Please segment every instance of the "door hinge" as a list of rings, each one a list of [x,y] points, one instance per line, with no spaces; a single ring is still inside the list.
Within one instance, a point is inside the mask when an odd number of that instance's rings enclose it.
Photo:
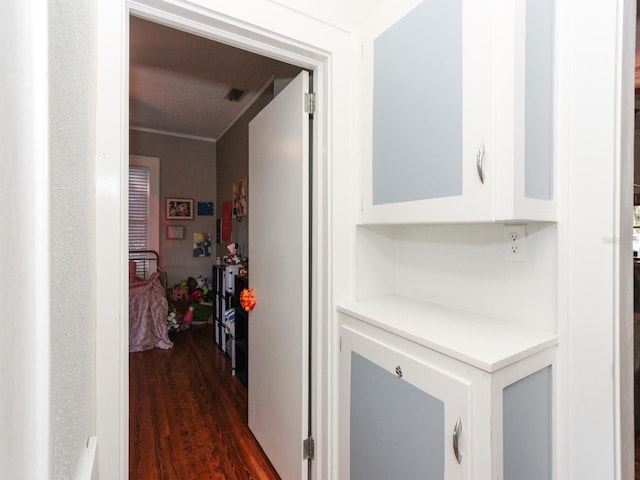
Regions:
[[[315,94],[313,93],[305,93],[304,105],[304,109],[305,113],[314,114],[316,109],[316,103]]]
[[[315,447],[313,437],[309,436],[311,437],[309,437],[303,441],[303,460],[313,460],[315,455]]]

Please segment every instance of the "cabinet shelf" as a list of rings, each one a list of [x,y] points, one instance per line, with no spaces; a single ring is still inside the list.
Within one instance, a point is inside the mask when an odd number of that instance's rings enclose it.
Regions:
[[[336,307],[340,312],[453,358],[490,373],[498,370],[558,343],[558,335],[529,328],[510,322],[487,317],[427,302],[398,295],[390,295],[356,302]]]

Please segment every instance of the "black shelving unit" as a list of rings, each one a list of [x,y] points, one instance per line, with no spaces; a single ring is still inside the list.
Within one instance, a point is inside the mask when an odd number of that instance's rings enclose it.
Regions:
[[[213,281],[214,299],[213,297],[214,313],[214,331],[213,340],[220,350],[224,350],[225,334],[223,323],[223,316],[227,306],[227,297],[225,289],[224,274],[225,265],[213,265],[213,276],[212,274]]]
[[[241,306],[239,300],[240,293],[243,289],[248,288],[248,278],[242,277],[236,274],[235,279],[235,291],[238,299],[235,303],[235,375],[246,388],[248,388],[248,362],[249,346],[248,323],[248,313]]]

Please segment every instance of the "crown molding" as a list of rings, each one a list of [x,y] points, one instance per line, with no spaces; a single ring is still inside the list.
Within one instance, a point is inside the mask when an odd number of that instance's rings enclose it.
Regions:
[[[130,130],[139,131],[148,133],[152,133],[161,135],[177,137],[182,138],[213,143],[216,143],[216,139],[209,137],[198,136],[185,134],[174,132],[135,126],[129,126]]]

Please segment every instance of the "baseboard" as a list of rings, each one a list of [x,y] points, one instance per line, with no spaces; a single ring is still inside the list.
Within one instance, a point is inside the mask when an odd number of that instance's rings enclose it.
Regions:
[[[96,459],[97,441],[97,436],[94,436],[87,439],[86,446],[80,457],[75,480],[98,480],[97,471],[95,459]]]

